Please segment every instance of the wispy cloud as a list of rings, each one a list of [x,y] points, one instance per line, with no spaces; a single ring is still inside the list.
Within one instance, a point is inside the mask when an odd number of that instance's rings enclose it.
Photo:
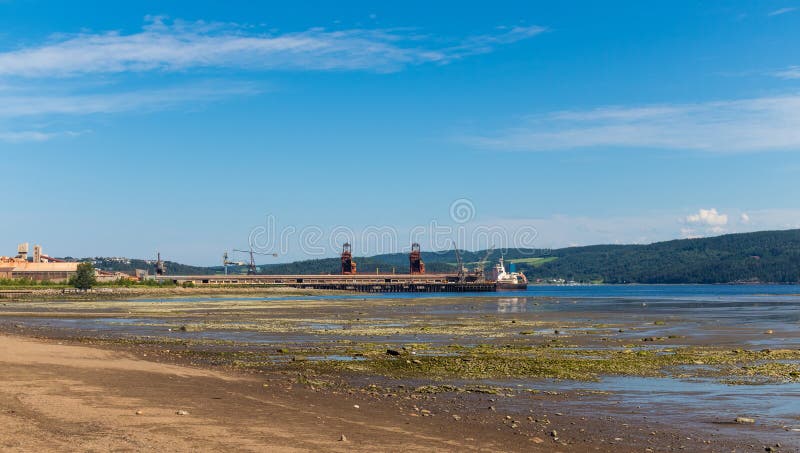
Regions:
[[[768,14],[768,16],[776,16],[785,14],[796,11],[799,8],[793,7],[784,7],[786,8],[782,8],[771,11]]]
[[[42,142],[61,137],[76,137],[89,132],[90,131],[58,131],[36,130],[25,130],[23,131],[0,131],[0,142],[13,143]]]
[[[491,134],[463,136],[460,140],[475,146],[501,150],[547,151],[601,147],[614,148],[641,148],[706,151],[719,153],[800,149],[800,94],[782,96],[692,104],[659,105],[639,107],[612,106],[589,110],[553,112],[529,118],[520,125]]]
[[[232,97],[259,93],[261,90],[248,83],[201,83],[181,86],[106,93],[35,93],[30,90],[23,90],[4,92],[0,91],[0,118],[16,118],[30,116],[53,115],[85,115],[134,111],[163,110],[190,103],[215,101]]]
[[[175,21],[169,23],[157,17],[149,20],[139,33],[125,34],[116,31],[53,36],[46,44],[0,53],[0,76],[29,77],[64,77],[88,74],[106,74],[151,71],[182,71],[194,68],[232,68],[260,70],[365,70],[382,72],[395,71],[407,66],[429,63],[444,64],[471,55],[489,52],[496,47],[530,38],[546,30],[537,26],[502,28],[491,34],[468,37],[454,41],[432,39],[407,30],[382,30],[354,29],[333,31],[320,28],[277,34],[253,33],[250,28],[226,24]]]
[[[131,74],[154,73],[176,73],[185,80],[225,77],[226,71],[353,71],[390,72],[421,64],[446,64],[469,56],[491,52],[499,47],[530,38],[545,31],[543,27],[499,27],[491,33],[451,39],[428,36],[411,29],[358,29],[330,30],[315,28],[295,32],[273,33],[259,32],[257,27],[203,22],[168,21],[161,17],[148,17],[141,31],[126,34],[118,31],[91,32],[53,35],[45,42],[0,52],[0,141],[11,143],[42,141],[69,135],[73,133],[45,131],[38,123],[41,119],[162,110],[263,92],[262,84],[233,83],[216,80],[165,86],[162,77],[137,78],[140,89],[125,88]]]
[[[791,66],[786,69],[773,74],[779,78],[788,79],[800,79],[800,66]]]
[[[204,82],[185,85],[152,89],[144,89],[103,93],[72,92],[59,90],[31,89],[0,89],[0,141],[14,144],[32,142],[41,142],[60,138],[80,136],[84,132],[46,130],[39,124],[43,118],[51,119],[58,118],[81,117],[92,115],[131,112],[139,113],[173,109],[229,99],[233,97],[257,94],[264,90],[247,83]]]
[[[34,142],[46,141],[53,138],[54,134],[52,133],[40,131],[0,131],[0,141],[11,143]]]

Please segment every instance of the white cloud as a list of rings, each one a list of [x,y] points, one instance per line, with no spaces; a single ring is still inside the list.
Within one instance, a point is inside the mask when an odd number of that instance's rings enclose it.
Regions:
[[[35,142],[45,141],[54,137],[53,133],[38,131],[0,131],[0,141],[12,143]]]
[[[210,82],[155,89],[144,89],[133,91],[102,93],[84,93],[36,92],[32,89],[0,92],[0,118],[16,118],[30,116],[53,115],[87,115],[101,113],[111,113],[160,109],[164,109],[191,102],[215,101],[232,97],[259,93],[260,91],[251,84],[243,83],[218,83]]]
[[[666,149],[692,150],[724,153],[775,150],[800,150],[800,94],[788,94],[783,96],[688,104],[658,105],[630,107],[610,106],[590,110],[558,111],[532,117],[521,125],[492,134],[462,137],[461,140],[478,147],[505,150],[546,151],[600,147]]]
[[[750,216],[746,213],[741,213],[740,218],[740,222],[746,224],[750,222]]]
[[[800,79],[800,66],[791,66],[784,70],[774,73],[775,76],[780,78],[787,79]]]
[[[720,235],[728,232],[727,227],[729,218],[727,214],[720,213],[714,208],[709,209],[700,209],[697,213],[686,216],[681,222],[685,224],[681,229],[681,236],[685,238],[692,238],[703,237],[709,235]]]
[[[687,216],[685,219],[686,223],[692,224],[710,226],[723,226],[728,224],[728,216],[725,214],[721,214],[714,208],[710,209],[700,209],[698,213]]]
[[[141,32],[130,34],[111,32],[53,36],[47,44],[0,53],[0,76],[29,77],[57,77],[151,71],[180,71],[196,68],[241,68],[257,70],[347,70],[396,71],[406,66],[430,63],[445,64],[469,55],[490,52],[497,46],[527,39],[545,31],[543,27],[534,26],[505,28],[492,35],[472,36],[459,42],[433,46],[428,38],[405,30],[379,30],[357,29],[332,31],[319,28],[279,34],[254,33],[252,29],[233,25],[175,21],[170,24],[158,17],[150,19]]]
[[[54,132],[52,131],[30,130],[24,131],[0,131],[0,142],[5,142],[14,144],[18,143],[33,142],[41,142],[60,137],[75,137],[81,135],[87,132],[63,131]]]
[[[792,12],[797,10],[797,8],[795,7],[784,7],[786,8],[782,8],[775,10],[774,10],[768,13],[768,16],[776,16],[781,15]]]
[[[377,72],[397,71],[411,65],[430,64],[446,64],[471,55],[491,52],[497,47],[530,38],[546,30],[538,26],[498,28],[491,34],[448,40],[422,35],[408,29],[375,30],[355,29],[333,31],[317,28],[296,32],[273,33],[257,32],[258,28],[227,24],[177,21],[167,22],[162,17],[148,17],[142,31],[127,34],[116,31],[54,35],[46,42],[0,53],[0,141],[11,143],[43,141],[73,133],[45,131],[39,120],[73,116],[163,110],[191,103],[213,101],[264,92],[252,84],[218,81],[165,86],[162,78],[136,78],[139,89],[121,88],[130,80],[129,73],[154,72],[158,74],[174,72],[199,78],[213,78],[209,70],[223,71],[227,69],[261,71],[282,70],[327,71],[363,70]]]

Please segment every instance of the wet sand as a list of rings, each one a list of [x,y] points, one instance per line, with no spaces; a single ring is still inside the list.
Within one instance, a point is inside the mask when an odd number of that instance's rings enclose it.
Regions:
[[[152,448],[261,450],[269,449],[399,451],[408,449],[519,451],[756,451],[782,444],[778,451],[800,450],[800,389],[793,374],[798,362],[797,298],[752,296],[715,301],[676,299],[594,299],[553,297],[365,298],[348,296],[332,298],[225,298],[76,302],[7,303],[0,308],[0,330],[4,330],[0,392],[2,405],[3,446],[24,450],[35,448],[37,440],[51,437],[54,446],[78,435],[88,443],[80,449]],[[54,414],[47,400],[64,401],[65,410]],[[754,424],[734,424],[739,416],[756,418]],[[22,432],[32,424],[43,431]],[[176,410],[188,410],[189,416],[175,416]],[[79,431],[58,431],[63,424]]]

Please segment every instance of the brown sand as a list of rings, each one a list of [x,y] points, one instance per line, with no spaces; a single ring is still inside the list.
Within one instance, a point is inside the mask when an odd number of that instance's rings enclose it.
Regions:
[[[264,386],[264,381],[255,377],[228,375],[214,371],[154,362],[135,357],[131,353],[0,335],[0,448],[4,451],[289,451],[419,451],[530,450],[533,445],[529,440],[493,434],[494,428],[469,426],[444,428],[445,419],[403,417],[378,403],[361,402],[360,409],[346,398],[315,400],[315,394],[304,389],[290,388],[290,384]],[[177,415],[180,410],[188,411],[188,415]]]

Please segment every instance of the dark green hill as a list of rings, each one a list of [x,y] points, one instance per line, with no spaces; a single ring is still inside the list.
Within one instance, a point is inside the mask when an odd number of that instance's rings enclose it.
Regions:
[[[800,230],[787,230],[725,235],[711,238],[676,240],[645,245],[604,245],[559,249],[551,253],[556,259],[535,268],[524,266],[530,278],[562,278],[580,281],[602,281],[608,283],[711,283],[756,282],[791,283],[800,282]]]

